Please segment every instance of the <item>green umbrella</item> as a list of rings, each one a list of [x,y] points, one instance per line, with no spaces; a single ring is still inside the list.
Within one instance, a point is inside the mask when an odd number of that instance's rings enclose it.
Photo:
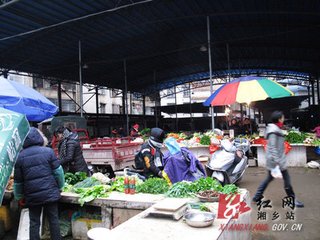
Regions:
[[[25,139],[29,131],[29,124],[25,116],[21,114],[2,108],[0,108],[0,204],[1,204],[9,178],[11,174],[19,153],[23,145]]]

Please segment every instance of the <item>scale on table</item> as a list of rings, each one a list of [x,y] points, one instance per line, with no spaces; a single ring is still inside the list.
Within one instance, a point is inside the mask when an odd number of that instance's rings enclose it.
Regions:
[[[185,214],[188,209],[187,201],[188,203],[189,199],[188,199],[167,198],[152,206],[150,211],[149,212],[148,216],[152,217],[163,218],[168,218],[176,220],[178,220]]]

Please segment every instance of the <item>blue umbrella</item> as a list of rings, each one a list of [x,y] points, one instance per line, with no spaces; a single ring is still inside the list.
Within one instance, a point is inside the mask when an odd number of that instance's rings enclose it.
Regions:
[[[29,87],[19,83],[0,77],[0,107],[14,111],[20,113],[25,114],[29,121],[42,121],[55,115],[58,111],[58,107],[45,97],[35,90]]]

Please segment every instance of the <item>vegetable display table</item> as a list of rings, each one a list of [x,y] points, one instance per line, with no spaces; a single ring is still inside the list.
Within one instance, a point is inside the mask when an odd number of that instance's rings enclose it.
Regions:
[[[164,195],[144,194],[141,193],[132,195],[116,192],[111,192],[108,198],[98,198],[90,202],[85,204],[86,205],[100,207],[102,220],[103,225],[107,228],[111,228],[116,226],[139,213],[148,208],[158,201],[164,199]],[[74,204],[78,205],[79,195],[74,193],[62,192],[60,202],[68,204]]]
[[[86,205],[101,207],[101,211],[103,227],[112,229],[108,234],[108,239],[132,239],[149,240],[151,235],[153,240],[176,239],[194,240],[195,236],[200,239],[216,240],[233,239],[251,239],[251,231],[244,229],[241,231],[231,230],[227,228],[234,226],[241,227],[250,226],[251,222],[251,211],[240,214],[237,219],[231,219],[231,217],[223,219],[215,219],[212,226],[204,228],[194,228],[189,226],[181,219],[177,221],[168,218],[146,217],[153,208],[151,206],[157,202],[164,199],[165,195],[141,194],[129,195],[116,192],[112,192],[108,198],[99,198],[85,204]],[[62,193],[61,203],[78,204],[78,195],[70,193]],[[240,202],[245,202],[250,206],[250,199],[249,192],[245,189],[241,189]],[[113,222],[123,215],[127,218],[119,222]],[[214,210],[218,211],[218,203],[214,203]],[[128,214],[129,211],[135,211],[135,214]],[[121,210],[115,215],[117,210]]]
[[[215,219],[213,225],[205,228],[196,228],[188,226],[182,219],[178,221],[170,219],[148,217],[149,208],[141,213],[128,220],[110,231],[108,237],[111,239],[132,239],[147,240],[151,239],[156,240],[174,240],[178,239],[191,240],[197,239],[216,240],[238,239],[249,240],[251,239],[251,230],[246,230],[238,231],[227,229],[235,226],[250,226],[251,222],[251,216],[250,211],[239,215],[238,219],[233,219],[229,218],[225,219]],[[249,206],[250,199],[248,191],[244,190],[241,201],[245,201]],[[215,203],[216,205],[215,209],[218,209],[218,203]]]
[[[306,147],[310,145],[302,144],[290,144],[291,148],[292,147],[288,154],[286,156],[287,163],[289,167],[304,167],[307,162],[307,158]],[[258,166],[261,167],[265,167],[266,165],[266,152],[262,144],[252,144],[251,147],[257,147],[257,156]]]

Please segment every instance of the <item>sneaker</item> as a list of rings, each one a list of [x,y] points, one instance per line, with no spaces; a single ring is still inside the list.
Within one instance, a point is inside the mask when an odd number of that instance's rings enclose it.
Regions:
[[[295,200],[295,206],[298,208],[303,208],[304,206],[305,205],[301,202],[297,200]]]

